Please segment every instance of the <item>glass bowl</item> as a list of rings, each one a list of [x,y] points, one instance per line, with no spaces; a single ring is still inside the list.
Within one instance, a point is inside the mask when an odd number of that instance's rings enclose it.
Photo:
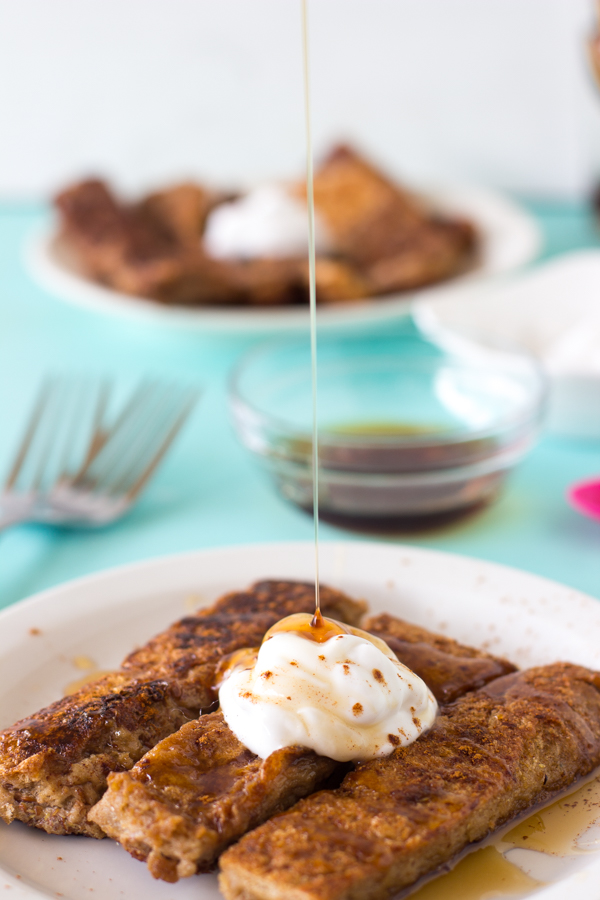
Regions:
[[[508,472],[531,447],[539,427],[545,392],[544,379],[534,359],[518,351],[457,337],[435,344],[412,336],[328,338],[318,342],[319,513],[323,518],[354,526],[392,527],[409,519],[444,515],[479,505],[493,498]],[[243,444],[261,461],[283,496],[306,510],[312,510],[312,396],[309,339],[273,341],[253,349],[240,360],[230,379],[230,399],[234,425]]]

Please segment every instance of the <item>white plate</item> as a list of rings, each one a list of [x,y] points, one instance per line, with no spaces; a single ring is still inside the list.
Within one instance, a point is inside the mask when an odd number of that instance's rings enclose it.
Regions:
[[[93,282],[83,274],[54,229],[32,235],[26,247],[26,260],[31,273],[42,287],[58,298],[80,307],[109,315],[124,316],[182,330],[248,332],[291,331],[304,330],[308,328],[308,311],[294,306],[274,308],[192,308],[165,306],[154,301],[123,294]],[[388,319],[406,313],[416,295],[439,296],[449,287],[478,278],[499,275],[518,268],[537,256],[541,242],[539,229],[534,219],[522,208],[504,196],[488,190],[469,187],[456,187],[427,192],[433,203],[439,209],[468,217],[479,227],[483,237],[482,258],[476,269],[464,276],[417,292],[407,292],[360,303],[337,304],[320,310],[317,315],[320,329],[362,325]]]
[[[439,335],[439,329],[468,334],[474,331],[494,336],[522,346],[536,356],[549,376],[550,394],[546,426],[552,431],[574,437],[600,438],[600,310],[598,302],[600,291],[600,250],[588,249],[563,254],[500,283],[447,291],[441,303],[436,297],[427,297],[412,310],[421,327],[435,338]]]
[[[54,588],[0,613],[0,728],[58,698],[77,674],[71,661],[80,654],[93,658],[102,670],[116,666],[128,651],[195,606],[213,601],[223,591],[244,587],[257,578],[280,577],[309,580],[313,578],[314,550],[310,543],[286,543],[217,549],[152,561],[107,572]],[[524,666],[564,659],[600,668],[600,605],[592,599],[566,587],[518,571],[466,558],[408,547],[356,542],[321,545],[322,580],[355,596],[367,598],[373,611],[388,610],[415,622],[509,657]],[[152,879],[146,868],[109,840],[52,836],[16,823],[0,827],[0,892],[17,900],[60,896],[73,899],[117,900],[144,895],[145,900],[216,900],[220,897],[214,875],[199,876],[170,885]],[[590,853],[588,868],[535,895],[541,899],[597,900],[600,895],[600,868],[600,856]]]

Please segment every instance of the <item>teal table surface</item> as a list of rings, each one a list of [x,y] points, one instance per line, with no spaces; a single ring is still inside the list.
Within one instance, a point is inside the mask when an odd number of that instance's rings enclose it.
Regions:
[[[106,568],[156,556],[202,548],[254,542],[312,539],[313,527],[310,517],[281,500],[234,436],[227,408],[227,376],[236,359],[256,338],[172,333],[82,311],[57,302],[32,281],[21,258],[24,238],[47,213],[40,206],[0,206],[0,473],[7,470],[41,377],[52,372],[107,374],[125,384],[149,374],[202,386],[203,394],[195,413],[142,498],[130,515],[112,527],[93,531],[63,531],[37,526],[19,526],[0,534],[0,606],[6,606],[47,587]],[[575,513],[565,502],[565,490],[572,481],[600,472],[600,443],[545,437],[511,477],[501,497],[484,511],[446,527],[411,535],[378,538],[459,553],[518,567],[565,583],[600,598],[600,525]],[[582,206],[531,201],[526,205],[537,216],[545,236],[545,256],[600,244],[590,213]],[[322,540],[365,538],[322,523]]]

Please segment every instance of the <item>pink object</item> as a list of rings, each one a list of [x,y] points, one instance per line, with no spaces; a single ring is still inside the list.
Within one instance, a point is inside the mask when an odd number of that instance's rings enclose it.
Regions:
[[[583,514],[596,519],[600,521],[600,477],[594,478],[579,482],[569,488],[567,495],[569,501],[577,510]]]

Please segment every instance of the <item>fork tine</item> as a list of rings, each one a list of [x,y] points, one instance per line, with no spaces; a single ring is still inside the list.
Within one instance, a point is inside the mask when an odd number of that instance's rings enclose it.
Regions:
[[[20,507],[31,519],[55,523],[71,523],[105,524],[122,514],[140,492],[159,464],[196,402],[199,392],[146,382],[136,388],[110,430],[104,423],[110,387],[106,382],[53,375],[42,385],[6,483],[4,500]],[[84,462],[75,468],[83,456]]]
[[[105,444],[109,434],[105,429],[103,424],[111,391],[111,384],[103,380],[96,388],[93,411],[89,431],[89,435],[83,455],[83,459],[73,474],[69,477],[69,481],[74,484],[79,480],[82,473],[86,470]]]
[[[53,389],[50,395],[40,427],[41,447],[37,454],[38,460],[35,474],[32,484],[34,490],[40,491],[44,486],[48,487],[56,473],[58,460],[60,455],[63,433],[68,430],[69,422],[71,418],[71,397],[73,390],[74,384],[63,377],[58,376],[53,379]]]
[[[153,408],[148,410],[149,416],[145,424],[144,430],[140,432],[137,442],[132,444],[129,452],[123,459],[119,471],[115,472],[110,484],[111,493],[118,494],[127,493],[129,488],[145,470],[154,457],[164,438],[174,424],[183,408],[183,402],[186,395],[180,395],[178,390],[168,389]]]
[[[66,385],[62,414],[63,418],[61,422],[62,428],[56,431],[55,436],[58,447],[58,462],[56,468],[56,481],[61,483],[67,476],[69,467],[73,454],[73,450],[77,445],[77,437],[81,430],[81,423],[84,418],[88,391],[85,382],[69,381]]]
[[[177,405],[173,402],[168,410],[162,417],[161,421],[154,424],[150,437],[146,437],[141,453],[133,459],[121,478],[113,487],[114,493],[126,494],[132,500],[141,490],[150,478],[195,405],[198,396],[196,391],[187,391],[178,400]]]
[[[131,401],[127,404],[128,416],[120,415],[118,432],[112,429],[104,446],[88,467],[79,473],[78,480],[92,489],[106,494],[123,495],[144,475],[159,453],[163,455],[195,403],[198,395],[196,390],[184,390],[148,383],[135,392],[136,402]],[[173,433],[163,451],[163,445],[172,431]],[[161,458],[154,464],[153,472]]]
[[[156,448],[154,456],[150,461],[146,468],[126,491],[127,496],[130,500],[134,500],[142,490],[160,463],[178,433],[195,406],[198,398],[198,392],[194,391],[175,420],[170,429],[164,436],[162,443]]]
[[[112,427],[104,445],[88,468],[84,477],[87,482],[93,484],[103,483],[105,487],[119,478],[121,470],[130,464],[128,459],[137,452],[138,445],[144,447],[146,433],[157,413],[161,411],[165,398],[165,387],[148,382],[138,388],[126,406],[126,413],[119,416],[116,428]]]
[[[104,429],[103,425],[110,396],[112,387],[109,382],[104,381],[100,384],[96,401],[96,405],[92,419],[89,447],[88,448],[80,469],[84,469],[100,451],[106,442],[109,433]]]
[[[89,468],[95,458],[99,456],[108,441],[112,441],[124,428],[128,428],[132,417],[136,414],[136,410],[144,398],[151,386],[151,382],[142,382],[130,397],[127,403],[120,413],[110,429],[106,430],[101,427],[107,405],[110,388],[105,385],[105,394],[101,401],[101,405],[97,412],[97,432],[92,442],[89,453],[81,470]]]
[[[3,488],[7,491],[13,488],[17,481],[33,446],[40,431],[40,426],[52,392],[53,379],[50,379],[43,383],[38,392],[32,413],[30,418],[22,441],[17,453],[15,460]]]
[[[105,477],[105,470],[110,470],[119,465],[119,457],[122,453],[121,443],[125,449],[134,437],[139,427],[140,410],[143,411],[151,384],[143,382],[134,391],[112,425],[108,427],[100,427],[92,439],[92,445],[81,467],[73,478],[73,483],[81,487],[93,488],[95,483]]]

